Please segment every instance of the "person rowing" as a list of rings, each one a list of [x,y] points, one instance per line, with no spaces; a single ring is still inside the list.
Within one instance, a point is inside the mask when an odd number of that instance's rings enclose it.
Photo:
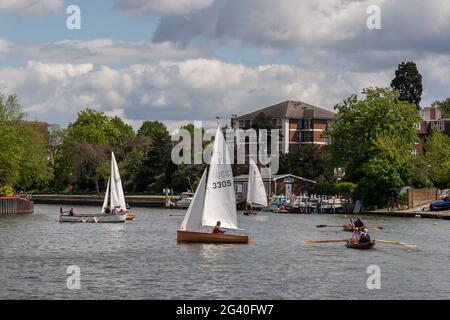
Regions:
[[[365,228],[364,228],[359,238],[359,243],[370,243],[371,241],[370,235],[368,234],[368,230]]]
[[[365,226],[364,224],[359,217],[358,217],[356,221],[354,221],[354,227],[359,228],[364,228]]]
[[[217,223],[215,227],[213,229],[212,233],[215,234],[222,234],[226,232],[226,231],[221,229],[220,226],[221,226],[221,222],[219,221],[217,221]]]

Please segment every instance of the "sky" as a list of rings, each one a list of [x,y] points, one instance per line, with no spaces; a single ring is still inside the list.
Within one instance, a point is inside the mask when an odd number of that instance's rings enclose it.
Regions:
[[[212,122],[218,114],[223,120],[287,100],[300,100],[329,110],[353,93],[360,94],[363,88],[373,86],[388,87],[400,62],[415,61],[423,78],[422,106],[427,106],[450,95],[450,0],[160,0],[1,0],[0,5],[0,92],[17,94],[29,118],[64,126],[75,120],[77,113],[88,107],[122,118],[137,129],[144,120],[161,120],[171,129],[195,120]],[[68,29],[66,22],[71,14],[65,11],[71,4],[80,7],[80,29]],[[368,28],[366,20],[373,21],[373,11],[366,11],[374,4],[380,9],[380,28]]]

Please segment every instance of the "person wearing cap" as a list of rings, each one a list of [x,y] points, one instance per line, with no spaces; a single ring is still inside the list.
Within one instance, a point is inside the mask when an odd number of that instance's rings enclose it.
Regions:
[[[221,226],[221,222],[219,221],[217,221],[217,223],[212,232],[214,234],[221,234],[226,232],[226,231],[221,229],[220,226]]]

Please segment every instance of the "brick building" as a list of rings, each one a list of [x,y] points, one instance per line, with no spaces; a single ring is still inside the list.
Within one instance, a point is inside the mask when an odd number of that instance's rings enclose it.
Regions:
[[[433,131],[440,132],[450,136],[450,118],[442,118],[439,109],[436,107],[426,107],[420,110],[420,115],[422,120],[416,128],[419,136],[419,141],[416,146],[415,150],[413,151],[415,155],[422,155],[424,152],[424,145],[428,137],[432,135]]]
[[[232,128],[248,129],[252,126],[254,118],[261,113],[265,114],[266,116],[271,117],[274,124],[281,129],[280,142],[280,149],[282,153],[287,153],[297,151],[301,145],[309,144],[324,145],[329,143],[328,139],[322,137],[323,132],[335,117],[335,113],[300,101],[293,101],[289,100],[278,104],[263,108],[253,112],[240,116],[234,115],[231,120],[231,124]]]

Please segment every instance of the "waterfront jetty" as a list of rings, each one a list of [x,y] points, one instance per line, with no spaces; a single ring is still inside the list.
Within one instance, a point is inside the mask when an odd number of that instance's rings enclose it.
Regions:
[[[82,205],[101,206],[104,200],[102,195],[45,195],[33,195],[33,199],[34,203],[39,204],[68,205]],[[163,208],[165,207],[167,197],[163,195],[125,195],[126,202],[129,206],[134,207]],[[173,201],[179,200],[180,196],[168,196]]]
[[[24,214],[28,214],[33,213],[33,202],[21,197],[0,197],[0,216],[7,215]]]

